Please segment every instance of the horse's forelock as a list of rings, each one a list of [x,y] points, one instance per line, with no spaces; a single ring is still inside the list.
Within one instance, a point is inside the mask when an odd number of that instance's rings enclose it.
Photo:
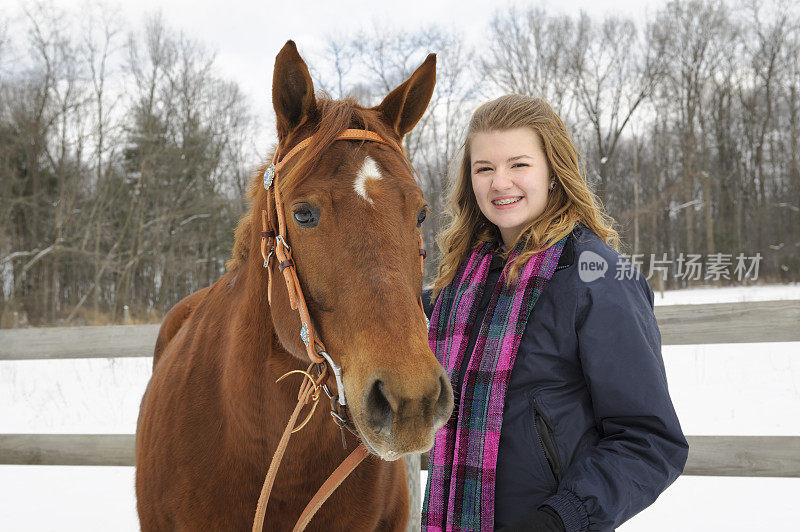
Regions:
[[[282,176],[280,184],[282,192],[288,193],[294,190],[312,173],[313,168],[318,166],[323,155],[329,150],[339,134],[348,128],[364,129],[378,133],[381,137],[394,141],[396,136],[375,111],[358,105],[353,98],[334,100],[323,97],[316,102],[321,115],[316,124],[312,125],[311,130],[297,139],[292,144],[299,142],[309,136],[314,135],[315,141],[299,155],[298,162]]]
[[[297,162],[275,182],[284,195],[296,189],[320,162],[321,158],[330,148],[340,133],[349,128],[364,129],[377,133],[383,138],[396,142],[396,135],[388,125],[383,122],[376,111],[361,106],[352,98],[336,100],[324,96],[317,99],[318,116],[310,118],[313,122],[301,127],[283,150],[284,154],[293,146],[311,135],[315,135],[315,141],[299,154]],[[264,163],[256,169],[251,178],[248,196],[250,207],[237,225],[232,257],[226,264],[228,270],[234,269],[245,261],[252,245],[254,227],[258,227],[266,200],[266,192],[262,186],[264,173],[269,163]]]

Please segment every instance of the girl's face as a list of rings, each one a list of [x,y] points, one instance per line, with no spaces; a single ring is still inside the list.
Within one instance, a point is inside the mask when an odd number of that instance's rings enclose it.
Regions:
[[[510,248],[523,229],[544,212],[550,185],[550,168],[539,137],[533,130],[524,127],[502,131],[491,131],[474,134],[471,144],[471,175],[472,185],[478,206],[487,219],[498,227],[506,248]]]

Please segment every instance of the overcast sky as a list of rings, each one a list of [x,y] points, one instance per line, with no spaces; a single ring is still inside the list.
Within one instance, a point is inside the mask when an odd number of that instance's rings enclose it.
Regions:
[[[554,0],[531,2],[503,0],[398,0],[394,1],[372,0],[143,0],[123,2],[104,0],[105,4],[118,5],[132,29],[139,29],[145,15],[160,11],[168,26],[204,43],[217,53],[217,65],[224,76],[238,82],[250,99],[259,117],[272,126],[271,79],[275,56],[289,38],[296,42],[301,54],[307,57],[324,51],[326,36],[331,35],[346,35],[375,24],[381,27],[410,30],[434,23],[448,30],[461,31],[471,43],[479,43],[495,11],[512,5],[523,6],[543,5],[546,9],[563,14],[584,11],[597,18],[605,14],[626,15],[640,20],[666,4],[668,0]],[[72,10],[79,10],[86,0],[51,0],[55,5]],[[0,11],[14,11],[24,3],[17,0],[0,0]]]

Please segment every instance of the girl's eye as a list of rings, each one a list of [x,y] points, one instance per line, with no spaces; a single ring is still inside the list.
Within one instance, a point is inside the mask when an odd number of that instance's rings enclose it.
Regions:
[[[526,163],[516,163],[512,165],[512,168],[517,167],[525,167],[530,166]]]
[[[300,206],[293,211],[293,217],[296,223],[302,227],[314,227],[318,225],[319,219],[319,210],[308,206]]]
[[[491,170],[491,168],[489,167],[480,167],[474,172],[476,173],[480,173],[486,170]]]
[[[422,210],[418,213],[417,220],[417,227],[420,227],[426,218],[428,208],[426,206],[422,208]]]

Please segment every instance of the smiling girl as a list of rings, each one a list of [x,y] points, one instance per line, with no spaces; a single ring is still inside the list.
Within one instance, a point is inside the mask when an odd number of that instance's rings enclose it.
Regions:
[[[661,338],[653,312],[653,292],[645,279],[618,254],[618,235],[581,173],[579,155],[561,119],[540,99],[508,94],[476,109],[468,127],[460,166],[447,202],[453,220],[438,240],[443,255],[433,289],[424,293],[430,318],[429,343],[451,379],[456,403],[453,415],[437,435],[431,454],[422,520],[422,530],[494,530],[563,531],[612,530],[653,502],[682,472],[689,450],[669,395],[661,352]]]

